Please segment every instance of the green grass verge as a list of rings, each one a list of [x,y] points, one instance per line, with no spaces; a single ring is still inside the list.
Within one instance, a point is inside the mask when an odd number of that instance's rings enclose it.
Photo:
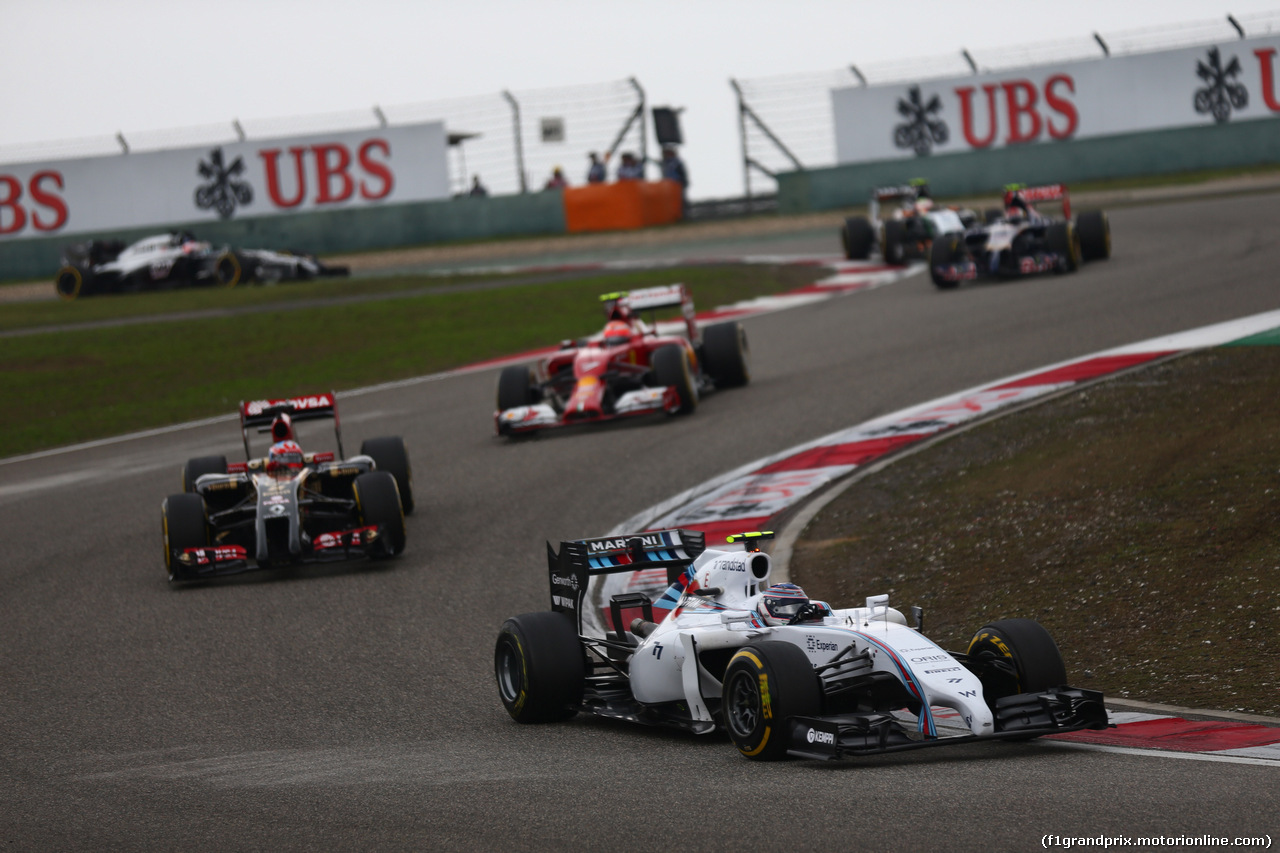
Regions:
[[[792,577],[811,594],[845,607],[860,603],[866,595],[888,592],[899,608],[921,604],[930,636],[946,648],[964,650],[975,630],[992,619],[1021,616],[1039,619],[1058,640],[1073,684],[1101,689],[1108,695],[1196,707],[1280,714],[1280,414],[1280,346],[1224,348],[1173,360],[977,427],[896,463],[852,486],[818,515],[805,531],[792,563]]]
[[[825,274],[821,267],[734,265],[630,272],[541,285],[527,285],[323,307],[291,307],[283,300],[279,310],[224,318],[176,321],[0,338],[0,400],[0,449],[10,455],[234,411],[240,399],[350,388],[441,371],[487,359],[543,347],[598,331],[604,321],[597,298],[600,293],[684,281],[701,310],[802,286]],[[186,303],[216,296],[240,298],[237,293],[180,293]]]

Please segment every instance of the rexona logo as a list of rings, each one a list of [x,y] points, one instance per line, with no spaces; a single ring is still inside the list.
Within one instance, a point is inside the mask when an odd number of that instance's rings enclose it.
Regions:
[[[838,650],[838,646],[836,643],[827,641],[811,635],[806,635],[806,649],[810,652],[834,652]]]
[[[813,728],[809,728],[805,737],[810,744],[814,743],[828,745],[835,745],[835,735],[829,732],[817,730]]]
[[[660,536],[641,536],[635,537],[596,540],[588,542],[588,551],[593,554],[613,551],[626,550],[628,539],[639,538],[644,548],[657,548],[666,545]]]

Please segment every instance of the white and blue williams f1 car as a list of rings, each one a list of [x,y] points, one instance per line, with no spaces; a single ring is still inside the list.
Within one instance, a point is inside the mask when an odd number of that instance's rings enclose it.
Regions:
[[[1101,692],[1066,686],[1065,666],[1056,644],[1044,628],[1031,619],[1002,619],[978,629],[965,653],[945,651],[923,634],[920,608],[911,608],[914,626],[881,595],[868,598],[864,606],[838,610],[808,597],[794,584],[770,584],[771,558],[757,547],[770,533],[740,534],[727,550],[706,549],[702,533],[676,529],[561,543],[559,553],[548,543],[552,610],[513,616],[502,625],[495,648],[495,671],[501,699],[511,717],[521,723],[556,722],[584,713],[706,734],[722,728],[744,756],[761,761],[793,757],[828,759],[995,739],[1022,739],[1108,725]],[[589,582],[603,574],[665,570],[671,584],[656,602],[641,593],[619,593],[609,601],[608,633],[602,637],[583,635],[582,620]]]

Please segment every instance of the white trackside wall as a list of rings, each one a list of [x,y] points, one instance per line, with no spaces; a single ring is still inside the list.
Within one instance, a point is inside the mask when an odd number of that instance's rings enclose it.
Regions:
[[[1249,120],[1280,116],[1280,35],[1157,52],[1046,65],[961,77],[831,90],[838,163],[845,164],[911,158]]]
[[[141,227],[341,209],[449,198],[446,127],[439,121],[408,126],[46,162],[0,165],[0,241]]]

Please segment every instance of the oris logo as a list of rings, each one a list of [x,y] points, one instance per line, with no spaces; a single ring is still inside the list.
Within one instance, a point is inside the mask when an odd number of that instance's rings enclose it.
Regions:
[[[806,650],[810,652],[836,652],[839,646],[835,643],[821,640],[811,635],[806,635]]]
[[[914,657],[910,658],[912,663],[927,663],[951,660],[950,659],[949,655],[943,654],[931,655]]]
[[[835,743],[835,735],[829,732],[821,731],[809,728],[806,735],[807,741],[812,744],[814,743],[833,746]]]

